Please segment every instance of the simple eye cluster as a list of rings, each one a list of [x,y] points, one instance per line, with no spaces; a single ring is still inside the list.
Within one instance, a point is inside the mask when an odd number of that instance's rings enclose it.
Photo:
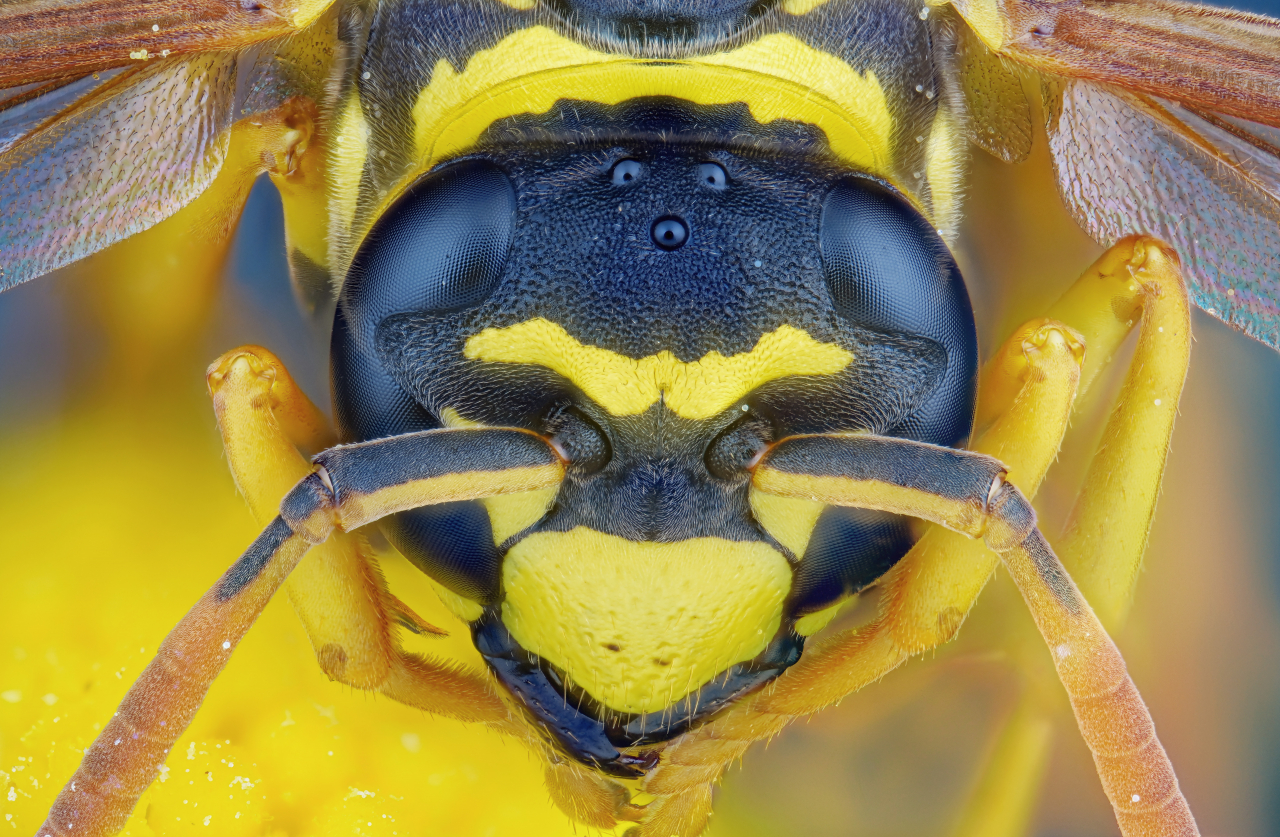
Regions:
[[[650,234],[653,244],[663,251],[674,251],[683,246],[689,239],[690,229],[686,220],[677,215],[665,215],[656,219],[651,226]],[[610,170],[610,180],[615,187],[627,187],[642,179],[645,173],[645,165],[639,161],[629,158],[617,161]],[[718,191],[726,189],[728,185],[728,174],[720,164],[713,162],[705,162],[698,165],[695,171],[696,180],[701,186]]]

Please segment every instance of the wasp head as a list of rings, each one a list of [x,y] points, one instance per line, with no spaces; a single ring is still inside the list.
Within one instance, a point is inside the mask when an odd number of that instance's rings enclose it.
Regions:
[[[642,100],[617,108],[578,104],[573,115],[500,126],[476,154],[433,170],[410,188],[372,228],[347,278],[334,327],[333,372],[339,421],[349,439],[366,439],[440,426],[492,425],[528,428],[546,436],[569,464],[561,486],[538,495],[436,507],[399,515],[383,528],[392,542],[436,581],[475,606],[466,615],[493,670],[562,745],[589,761],[617,766],[613,748],[661,740],[777,674],[798,658],[803,640],[795,621],[875,581],[911,544],[905,524],[894,517],[766,498],[751,491],[750,468],[773,441],[801,432],[875,432],[953,445],[969,433],[976,352],[972,316],[959,271],[937,233],[892,186],[833,164],[812,132],[793,124],[755,125],[740,108],[689,108]],[[709,121],[718,136],[742,136],[738,146],[705,141]]]

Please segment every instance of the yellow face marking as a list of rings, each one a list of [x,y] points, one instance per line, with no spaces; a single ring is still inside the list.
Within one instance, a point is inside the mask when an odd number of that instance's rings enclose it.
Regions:
[[[430,576],[425,576],[443,605],[455,616],[461,620],[468,623],[478,619],[484,614],[484,607],[479,602],[456,593],[445,587]]]
[[[413,109],[416,149],[423,170],[474,145],[482,132],[498,119],[522,113],[545,113],[559,100],[570,99],[612,104],[642,96],[670,96],[705,105],[744,102],[761,124],[784,118],[813,124],[825,131],[834,153],[853,166],[873,173],[888,174],[894,123],[883,90],[873,72],[859,73],[836,57],[810,47],[791,35],[774,33],[730,51],[690,59],[657,61],[629,58],[589,49],[543,26],[532,26],[510,35],[490,49],[475,53],[461,73],[443,58],[434,66],[431,83],[421,91]]]
[[[577,685],[612,710],[631,713],[658,712],[698,688],[735,663],[751,659],[763,651],[780,626],[783,602],[791,584],[791,570],[782,555],[762,542],[742,543],[707,537],[672,543],[639,543],[580,527],[566,533],[539,532],[524,539],[507,554],[503,566],[503,621],[521,646],[558,666]]]
[[[798,558],[803,557],[819,517],[826,506],[822,503],[768,494],[751,487],[749,494],[749,501],[753,514],[760,525]]]
[[[713,351],[695,362],[681,362],[668,350],[636,360],[599,347],[584,346],[555,323],[539,318],[502,329],[489,328],[469,338],[463,352],[468,359],[492,362],[531,364],[546,367],[574,383],[591,399],[615,416],[637,415],[661,399],[671,411],[684,418],[700,420],[715,416],[764,383],[792,375],[831,375],[842,371],[852,360],[854,355],[837,345],[820,343],[803,331],[787,325],[762,336],[751,351],[727,357]]]
[[[807,615],[795,621],[795,631],[802,636],[811,636],[827,626],[849,605],[858,600],[858,594],[854,594],[833,604],[822,610]]]
[[[790,14],[798,16],[804,15],[825,4],[829,0],[785,0],[782,4],[783,10]]]
[[[558,486],[538,490],[484,498],[482,502],[489,516],[495,545],[499,545],[544,517],[554,501],[559,490]]]
[[[487,427],[484,423],[463,417],[454,407],[445,407],[440,414],[440,420],[443,426],[450,429],[470,429]]]
[[[490,519],[494,543],[498,545],[539,520],[546,514],[559,490],[558,485],[542,489],[481,498]],[[454,407],[446,407],[441,412],[440,418],[443,425],[449,428],[479,428],[487,425],[462,416]]]

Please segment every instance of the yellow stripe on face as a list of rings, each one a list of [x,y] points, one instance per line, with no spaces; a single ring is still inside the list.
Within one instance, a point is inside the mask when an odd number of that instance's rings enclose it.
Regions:
[[[790,375],[836,375],[852,361],[854,355],[837,345],[820,343],[803,331],[787,325],[762,336],[751,351],[726,357],[714,350],[696,362],[681,362],[668,350],[636,360],[605,349],[583,345],[560,326],[541,317],[506,328],[489,328],[469,338],[463,352],[468,359],[490,362],[529,364],[545,367],[569,380],[609,413],[620,416],[641,414],[660,399],[671,411],[683,418],[701,420],[717,415],[761,385]]]
[[[704,105],[745,103],[758,123],[787,119],[813,124],[825,131],[833,152],[852,166],[873,173],[888,175],[894,124],[883,89],[871,70],[861,74],[836,57],[812,48],[790,34],[774,33],[727,52],[681,60],[640,60],[592,50],[542,26],[533,26],[508,36],[492,48],[473,54],[462,73],[442,58],[434,67],[431,83],[421,91],[413,110],[416,148],[422,170],[471,147],[486,128],[499,119],[518,114],[547,112],[558,100],[582,100],[610,105],[638,97],[669,96]]]
[[[707,537],[672,543],[639,543],[581,527],[564,533],[542,532],[527,537],[510,550],[503,563],[503,622],[523,648],[554,663],[579,687],[611,709],[627,713],[658,712],[698,688],[735,663],[751,659],[764,650],[781,625],[782,604],[790,588],[791,571],[783,555],[761,542],[742,543]]]
[[[495,545],[500,545],[506,540],[544,517],[560,489],[558,485],[532,491],[504,494],[481,498],[480,502],[484,505],[489,516]],[[444,407],[440,416],[442,424],[449,428],[471,428],[486,427],[483,423],[465,418],[454,407]]]

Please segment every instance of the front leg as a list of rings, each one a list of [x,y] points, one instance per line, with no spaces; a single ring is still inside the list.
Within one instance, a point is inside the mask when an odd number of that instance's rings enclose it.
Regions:
[[[1190,305],[1176,254],[1152,238],[1132,237],[1119,242],[1113,250],[1132,254],[1127,260],[1116,259],[1115,273],[1128,287],[1094,291],[1066,297],[1055,306],[1055,315],[1083,319],[1091,308],[1095,318],[1104,298],[1130,312],[1130,321],[1141,312],[1141,324],[1134,356],[1058,547],[1065,562],[1093,608],[1109,628],[1116,629],[1127,615],[1156,507],[1177,410],[1188,367],[1191,346]],[[1101,367],[1111,352],[1086,364],[1086,372]],[[1129,294],[1138,293],[1137,305],[1125,306]]]
[[[446,663],[409,654],[400,649],[394,625],[402,625],[418,633],[443,633],[416,616],[388,591],[364,537],[337,531],[327,542],[318,545],[290,576],[285,588],[312,644],[320,667],[331,679],[365,690],[379,691],[405,704],[462,720],[506,724],[507,711],[484,677]],[[336,438],[327,419],[297,386],[279,359],[261,347],[244,347],[225,354],[209,368],[208,381],[225,450],[235,481],[261,525],[270,520],[285,494],[314,469],[298,449],[315,451],[334,445]]]
[[[1175,328],[1180,298],[1185,316],[1185,294],[1174,258],[1161,243],[1146,237],[1131,237],[1116,243],[1082,275],[1044,317],[1020,326],[986,365],[981,378],[973,450],[994,456],[1008,467],[1008,480],[1032,498],[1056,457],[1078,391],[1082,394],[1105,368],[1141,315],[1143,336],[1129,372],[1129,380],[1177,382],[1162,404],[1170,406],[1169,423],[1135,435],[1165,450],[1189,343],[1187,328]],[[911,656],[952,639],[998,562],[981,543],[940,528],[931,528],[883,581],[883,616],[868,627],[813,641],[802,659],[770,687],[672,743],[645,788],[658,795],[683,793],[718,779],[730,761],[741,757],[751,743],[774,736],[796,717],[813,713],[887,674]],[[999,750],[1013,760],[993,768],[1019,776],[1018,782],[1002,782],[986,807],[997,812],[1013,834],[1020,818],[1008,812],[1028,809],[1036,784],[1025,779],[1038,773],[1047,750],[1043,724],[1030,722],[1018,726],[1019,738]],[[1106,513],[1106,508],[1132,507],[1136,497],[1090,491],[1096,516],[1078,515],[1080,521],[1108,520],[1122,525],[1127,517]],[[1102,567],[1136,567],[1144,539],[1102,544],[1116,560]],[[1075,568],[1079,548],[1069,542],[1063,556]],[[1145,484],[1159,486],[1159,469],[1140,474]],[[1113,434],[1113,456],[1124,449],[1124,441]],[[1151,505],[1137,508],[1139,520],[1149,520]],[[1145,397],[1122,397],[1119,404],[1141,402]],[[1111,487],[1123,493],[1123,480],[1111,479]],[[990,833],[991,818],[983,818],[983,835]],[[1142,494],[1153,502],[1154,489]],[[1106,471],[1096,464],[1090,474]],[[1087,574],[1081,585],[1091,590]]]
[[[740,757],[752,743],[775,735],[796,718],[816,712],[893,670],[913,654],[951,639],[998,562],[981,543],[941,528],[930,528],[885,580],[885,613],[869,627],[814,641],[797,664],[782,674],[772,685],[675,741],[664,752],[661,764],[646,783],[646,790],[656,795],[681,794],[718,779],[729,763]],[[1002,400],[1002,411],[975,443],[975,449],[999,457],[1010,467],[1010,479],[1032,495],[1056,456],[1074,402],[1084,351],[1078,334],[1052,321],[1036,321],[1017,331],[989,366],[980,388],[980,400]]]
[[[494,428],[429,431],[332,449],[317,457],[318,469],[297,484],[282,500],[279,513],[249,548],[171,632],[93,745],[69,784],[60,792],[38,834],[50,837],[105,837],[121,829],[142,792],[154,779],[175,741],[181,736],[234,649],[310,546],[322,543],[336,530],[350,531],[389,514],[430,504],[469,500],[557,485],[563,477],[563,462],[543,438],[523,430]],[[452,698],[459,704],[473,697],[463,691]]]
[[[1147,710],[1114,643],[1036,527],[1036,515],[1023,495],[1006,478],[999,462],[971,453],[889,438],[814,435],[793,437],[774,445],[755,469],[753,485],[772,494],[916,516],[983,542],[1000,557],[1021,592],[1044,639],[1072,705],[1082,737],[1093,754],[1097,771],[1125,837],[1152,835],[1191,837],[1199,832]]]

